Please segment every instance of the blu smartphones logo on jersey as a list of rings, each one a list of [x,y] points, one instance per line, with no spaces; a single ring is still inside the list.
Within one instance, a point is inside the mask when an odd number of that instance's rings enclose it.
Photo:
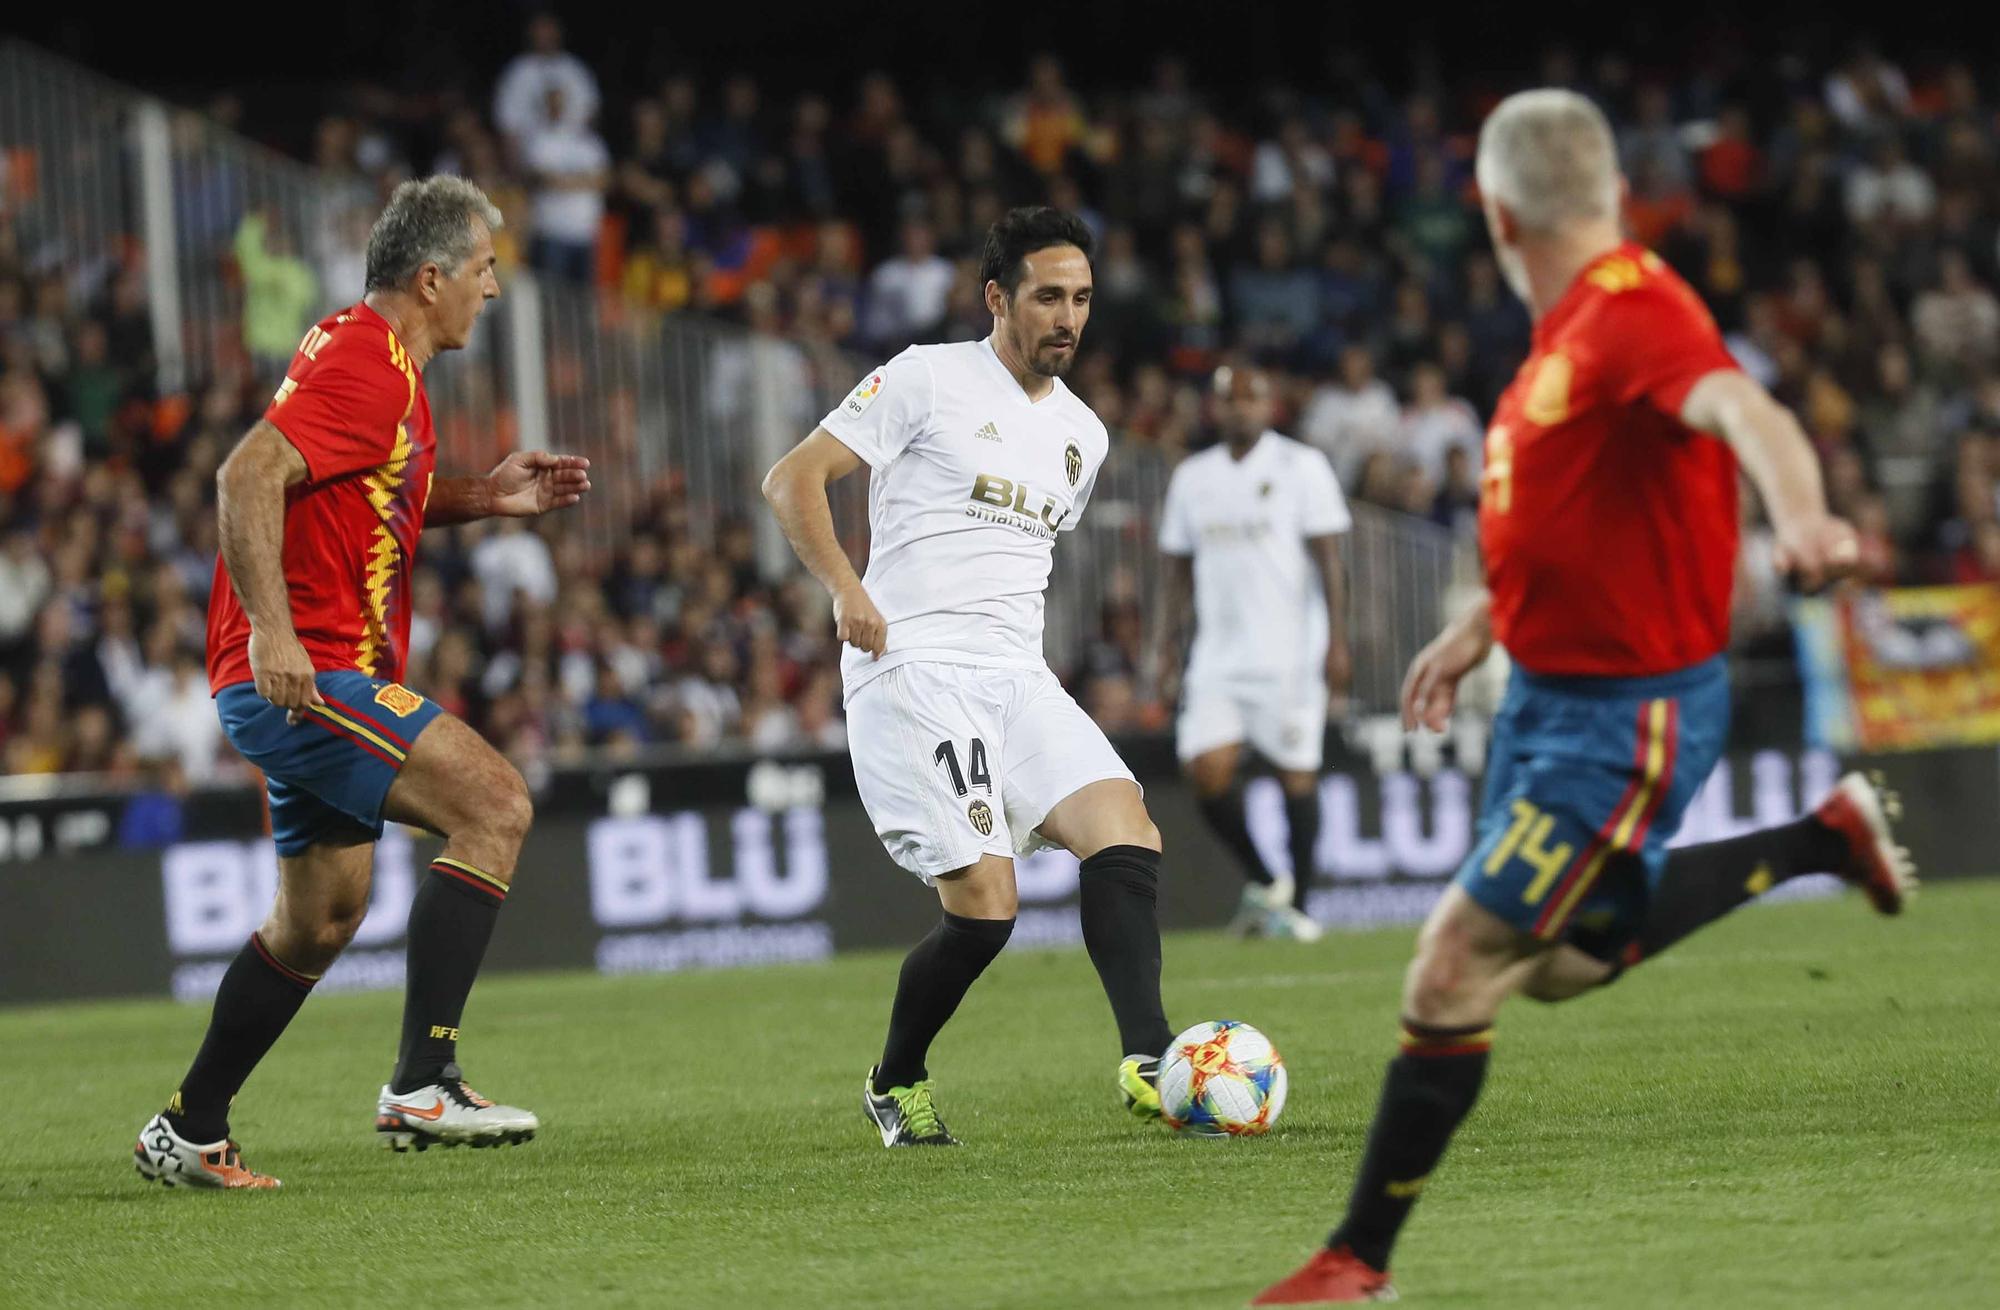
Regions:
[[[980,473],[975,478],[966,512],[968,516],[1017,528],[1036,536],[1052,539],[1070,513],[1067,508],[1057,511],[1060,502],[1053,496],[1042,496],[1039,511],[1031,511],[1029,505],[1035,494],[1025,481],[1018,482],[996,475]]]
[[[815,805],[795,805],[776,814],[754,807],[739,808],[728,819],[730,855],[726,870],[711,856],[709,817],[697,811],[601,818],[591,824],[587,836],[591,914],[598,927],[608,932],[596,945],[596,966],[604,973],[648,972],[819,959],[833,953],[832,927],[811,916],[825,906],[828,894],[828,857],[822,811]]]

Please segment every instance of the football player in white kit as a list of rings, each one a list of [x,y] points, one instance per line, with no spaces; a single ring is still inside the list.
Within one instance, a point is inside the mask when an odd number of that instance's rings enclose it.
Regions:
[[[1329,461],[1319,450],[1271,430],[1275,402],[1269,377],[1253,367],[1221,368],[1215,386],[1224,441],[1186,458],[1173,473],[1162,514],[1159,543],[1168,563],[1159,665],[1168,681],[1179,657],[1191,586],[1196,627],[1181,690],[1176,749],[1208,823],[1226,848],[1238,857],[1249,880],[1234,930],[1316,941],[1322,930],[1304,911],[1321,824],[1319,772],[1329,696],[1346,694],[1350,673],[1342,573],[1337,538],[1351,528],[1351,516]],[[1245,741],[1275,768],[1285,796],[1292,873],[1268,867],[1251,839],[1236,777]]]
[[[938,892],[943,919],[903,962],[883,1055],[864,1083],[864,1105],[887,1146],[956,1144],[935,1110],[926,1051],[965,993],[1010,937],[1017,906],[1013,858],[1052,845],[1079,856],[1082,937],[1112,1006],[1122,1047],[1117,1082],[1125,1105],[1142,1118],[1158,1118],[1157,1061],[1173,1037],[1160,1001],[1160,941],[1155,910],[1161,841],[1129,769],[1048,668],[1042,646],[1044,600],[1057,534],[1075,528],[1109,447],[1105,425],[1063,384],[1091,309],[1090,231],[1073,215],[1045,207],[1012,210],[989,231],[980,267],[993,333],[982,341],[913,346],[870,374],[765,477],[764,492],[800,559],[830,593],[840,642],[850,746],[860,796],[890,857]],[[870,556],[858,579],[835,535],[826,487],[866,465],[869,469]]]

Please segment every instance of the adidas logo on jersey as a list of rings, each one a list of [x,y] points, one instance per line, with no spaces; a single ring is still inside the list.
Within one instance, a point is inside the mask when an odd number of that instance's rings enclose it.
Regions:
[[[988,421],[973,434],[975,438],[996,442],[1001,442],[1002,438],[995,423]]]

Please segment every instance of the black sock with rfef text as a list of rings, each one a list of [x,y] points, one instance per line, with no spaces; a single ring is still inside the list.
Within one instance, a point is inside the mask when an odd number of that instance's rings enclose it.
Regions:
[[[508,884],[464,861],[441,856],[433,860],[414,897],[409,919],[406,999],[398,1063],[390,1088],[400,1095],[440,1080],[446,1065],[453,1062],[463,1011],[508,891]]]
[[[1488,1063],[1492,1029],[1428,1027],[1404,1021],[1401,1052],[1389,1063],[1381,1096],[1344,1220],[1328,1239],[1328,1247],[1346,1246],[1373,1268],[1386,1272],[1393,1242],[1454,1133],[1476,1102]]]

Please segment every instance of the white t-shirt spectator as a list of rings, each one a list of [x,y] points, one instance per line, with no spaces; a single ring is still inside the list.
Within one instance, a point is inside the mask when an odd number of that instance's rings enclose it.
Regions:
[[[1393,390],[1377,377],[1355,391],[1333,382],[1315,389],[1300,418],[1299,435],[1326,454],[1343,482],[1351,485],[1360,467],[1374,450],[1394,448],[1401,425],[1401,411]]]
[[[712,746],[734,732],[740,719],[740,703],[734,688],[710,682],[696,675],[690,675],[680,680],[675,689],[675,698],[689,717],[687,746]]]
[[[573,245],[595,244],[604,212],[603,187],[578,189],[538,186],[530,203],[534,235]],[[603,139],[584,126],[546,126],[527,135],[522,143],[523,166],[535,174],[608,173],[611,158]]]
[[[1288,200],[1300,186],[1317,191],[1326,191],[1333,186],[1335,171],[1333,160],[1325,150],[1315,145],[1307,145],[1295,154],[1288,152],[1279,140],[1266,140],[1259,144],[1253,158],[1251,188],[1252,198],[1260,204],[1273,204]]]
[[[797,713],[788,705],[781,702],[761,708],[748,734],[749,744],[758,752],[773,753],[793,750],[807,744],[801,736]]]
[[[5,548],[0,550],[0,642],[12,643],[27,633],[51,586],[51,571],[25,533],[9,540]]]
[[[2000,357],[2000,300],[1983,287],[1975,285],[1959,291],[1935,290],[1918,295],[1912,309],[1912,325],[1921,353],[1929,359],[1981,369]]]
[[[1444,480],[1447,453],[1455,447],[1465,450],[1473,468],[1480,466],[1483,446],[1483,432],[1476,413],[1468,402],[1456,397],[1449,397],[1441,403],[1424,408],[1411,407],[1403,416],[1401,426],[1401,454],[1423,471],[1435,486]]]
[[[221,727],[204,677],[191,667],[182,676],[176,675],[160,695],[142,705],[134,723],[133,744],[143,759],[176,759],[189,783],[200,784],[215,780],[219,773],[218,757],[222,739]]]
[[[555,88],[562,90],[565,126],[581,127],[592,120],[601,101],[596,80],[588,67],[574,55],[565,51],[543,54],[530,51],[522,53],[508,64],[497,84],[494,102],[494,119],[504,133],[519,137],[527,136],[545,124],[548,90]]]
[[[487,536],[472,549],[471,567],[482,588],[483,620],[490,631],[503,628],[512,613],[517,593],[545,606],[553,602],[557,592],[556,570],[548,546],[536,533],[519,529]]]
[[[1872,164],[1857,165],[1848,176],[1845,189],[1845,205],[1850,220],[1865,227],[1883,216],[1912,224],[1925,222],[1936,209],[1936,191],[1930,177],[1913,163],[1902,160],[1887,168]]]
[[[873,341],[889,344],[908,342],[942,323],[947,313],[950,293],[956,273],[951,262],[936,254],[916,261],[899,255],[883,262],[873,273],[868,284],[866,335]]]

